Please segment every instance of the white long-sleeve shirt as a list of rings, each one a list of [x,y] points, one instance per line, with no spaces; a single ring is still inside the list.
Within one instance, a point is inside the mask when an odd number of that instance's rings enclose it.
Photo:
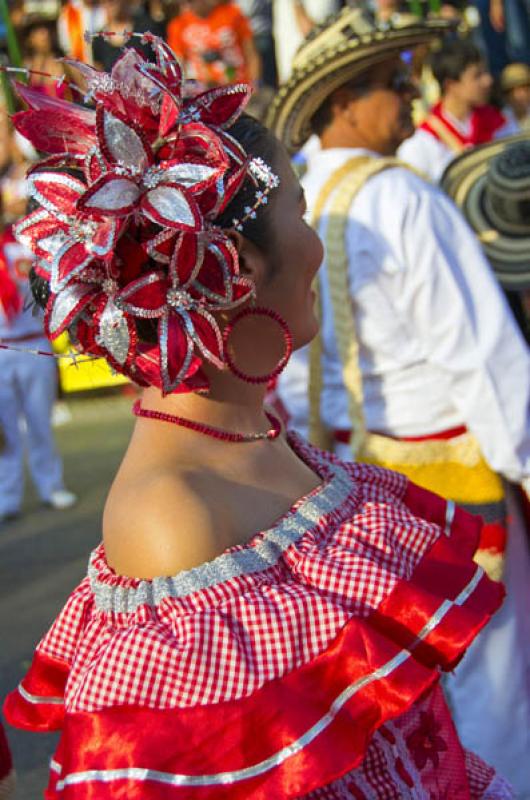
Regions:
[[[530,355],[490,267],[484,257],[475,236],[454,204],[442,192],[404,168],[391,168],[370,178],[355,198],[350,209],[347,236],[350,293],[359,343],[367,429],[398,437],[427,435],[464,425],[476,436],[491,467],[516,482],[530,475]],[[323,316],[323,389],[321,412],[324,423],[332,429],[350,429],[347,395],[342,380],[342,367],[336,345],[325,261],[321,273]],[[308,370],[307,349],[296,354],[279,380],[279,394],[291,415],[294,426],[306,433],[308,413]],[[304,181],[309,219],[322,186],[347,160],[367,153],[356,148],[325,149],[312,155]],[[322,215],[319,233],[325,242],[326,214]]]
[[[427,131],[419,127],[410,138],[404,141],[398,150],[397,154],[399,158],[422,172],[434,182],[438,184],[447,166],[458,156],[450,147]],[[494,134],[494,139],[503,138],[520,132],[520,128],[513,119],[507,119],[505,124]],[[463,123],[446,113],[454,127],[461,130],[464,135],[468,134],[469,124]]]

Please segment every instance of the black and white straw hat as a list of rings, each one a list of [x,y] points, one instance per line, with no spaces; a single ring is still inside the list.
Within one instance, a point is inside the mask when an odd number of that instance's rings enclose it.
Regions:
[[[530,288],[530,134],[525,133],[492,142],[462,154],[449,165],[442,178],[441,186],[461,208],[467,220],[478,236],[485,252],[500,282],[505,289],[516,291]]]
[[[340,13],[330,18],[311,33],[298,50],[293,63],[293,70],[290,77],[279,89],[267,115],[266,123],[283,142],[290,152],[297,152],[311,135],[310,121],[327,97],[340,86],[400,52],[427,43],[452,29],[452,24],[445,20],[420,21],[409,14],[400,16],[392,25],[378,26],[369,15],[359,9],[344,8]]]

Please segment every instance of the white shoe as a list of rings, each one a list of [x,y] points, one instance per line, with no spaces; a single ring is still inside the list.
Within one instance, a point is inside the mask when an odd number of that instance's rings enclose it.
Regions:
[[[76,504],[77,500],[77,496],[73,493],[65,489],[53,491],[46,503],[56,510],[65,510],[70,508]]]

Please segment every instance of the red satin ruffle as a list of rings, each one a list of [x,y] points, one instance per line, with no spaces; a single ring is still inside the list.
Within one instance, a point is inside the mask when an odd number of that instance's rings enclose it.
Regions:
[[[324,653],[280,680],[270,682],[247,698],[221,704],[162,710],[123,706],[97,712],[65,714],[61,742],[56,758],[62,775],[53,774],[47,797],[51,800],[107,800],[119,798],[154,800],[174,798],[228,800],[294,798],[329,784],[361,763],[373,733],[387,721],[400,716],[438,680],[438,668],[451,669],[503,599],[503,587],[490,581],[471,560],[480,532],[480,521],[457,509],[450,535],[441,535],[406,582],[401,582],[368,618],[353,618]],[[8,697],[5,710],[9,722],[42,730],[48,717],[48,730],[61,725],[59,709],[43,702],[40,711],[17,692]],[[67,665],[37,656],[22,686],[27,693],[55,696],[66,679]],[[412,512],[445,527],[446,501],[410,484],[405,499]],[[135,768],[129,776],[109,771]],[[190,778],[177,780],[178,776],[194,776],[198,785],[189,785]],[[59,777],[67,783],[56,788]]]

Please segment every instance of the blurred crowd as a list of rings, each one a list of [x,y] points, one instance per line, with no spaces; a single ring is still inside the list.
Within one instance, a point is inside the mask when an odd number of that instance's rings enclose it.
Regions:
[[[20,48],[24,66],[33,71],[29,83],[47,94],[62,96],[69,91],[61,80],[67,67],[57,59],[63,55],[83,60],[105,70],[111,69],[129,33],[150,31],[165,38],[185,63],[188,76],[207,87],[242,80],[252,83],[255,89],[251,111],[255,116],[262,117],[278,84],[289,76],[293,57],[301,42],[311,30],[344,5],[365,5],[367,12],[384,24],[406,16],[436,14],[455,19],[461,37],[472,39],[483,53],[487,67],[492,76],[491,98],[519,128],[527,129],[529,125],[530,99],[530,0],[476,0],[467,4],[461,0],[311,0],[120,0],[38,0],[10,0],[9,14]],[[3,220],[8,223],[20,216],[24,206],[23,176],[32,153],[20,138],[14,138],[10,130],[7,109],[4,105],[0,123],[0,192]],[[423,96],[417,106],[418,122],[426,115],[429,106],[438,99],[439,87],[429,68],[429,54],[423,51],[416,54],[415,68]],[[9,60],[6,27],[4,23],[0,35],[4,51],[4,62]],[[111,34],[88,39],[86,33]],[[130,46],[141,46],[138,39],[131,39]]]

